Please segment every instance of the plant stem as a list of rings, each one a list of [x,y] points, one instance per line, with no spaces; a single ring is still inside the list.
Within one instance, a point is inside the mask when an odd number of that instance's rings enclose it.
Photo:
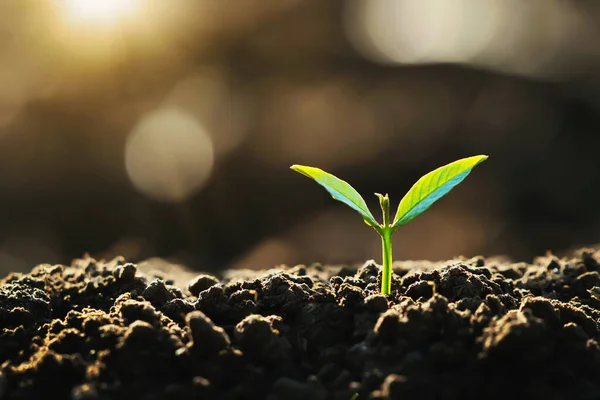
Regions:
[[[383,214],[383,223],[377,231],[382,236],[382,285],[381,292],[384,296],[390,294],[391,288],[392,266],[392,247],[391,238],[393,231],[390,223],[389,212],[389,198],[387,194],[385,196],[377,194]]]
[[[391,230],[387,229],[384,229],[381,235],[382,237],[382,282],[381,293],[384,295],[389,295],[391,290],[392,264],[392,255]]]

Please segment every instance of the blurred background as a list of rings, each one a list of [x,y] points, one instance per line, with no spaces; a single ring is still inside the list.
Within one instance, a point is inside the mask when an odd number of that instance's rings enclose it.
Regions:
[[[332,200],[322,188],[288,169],[294,163],[318,166],[350,182],[364,196],[376,216],[380,215],[374,192],[390,192],[394,210],[401,197],[422,174],[457,158],[486,153],[491,157],[449,195],[394,236],[395,259],[445,259],[459,255],[504,255],[523,262],[550,249],[560,254],[580,245],[594,245],[600,238],[599,178],[600,156],[600,3],[592,0],[236,0],[2,0],[0,4],[0,263],[2,271],[26,271],[38,263],[65,263],[86,253],[102,259],[122,255],[133,262],[156,256],[197,269],[267,268],[284,263],[353,263],[380,257],[380,239],[352,210]]]

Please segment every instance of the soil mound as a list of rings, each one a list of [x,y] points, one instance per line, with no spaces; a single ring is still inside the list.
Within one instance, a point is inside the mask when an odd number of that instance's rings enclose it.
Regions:
[[[533,264],[504,262],[480,257],[444,263],[412,262],[396,263],[391,296],[380,296],[380,268],[371,260],[359,268],[312,265],[259,272],[229,271],[221,279],[203,274],[179,288],[170,277],[142,273],[137,266],[119,259],[102,263],[89,258],[75,261],[71,266],[38,265],[30,274],[12,274],[0,281],[0,399],[283,399],[349,400],[376,399],[535,399],[600,399],[600,254],[585,249],[573,258],[539,257]]]

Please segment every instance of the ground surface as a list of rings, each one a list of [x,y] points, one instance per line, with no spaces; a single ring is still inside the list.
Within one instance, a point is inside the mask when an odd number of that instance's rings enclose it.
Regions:
[[[533,266],[523,263],[511,264],[480,258],[445,263],[409,262],[396,264],[392,296],[379,296],[379,267],[371,261],[359,268],[302,266],[259,274],[229,272],[222,281],[201,275],[186,287],[175,287],[169,279],[158,279],[119,259],[105,264],[91,259],[78,260],[71,266],[38,266],[29,275],[13,274],[0,281],[0,399],[318,399],[495,399],[600,399],[600,300],[600,254],[582,250],[576,258],[560,260],[552,256],[540,257]]]

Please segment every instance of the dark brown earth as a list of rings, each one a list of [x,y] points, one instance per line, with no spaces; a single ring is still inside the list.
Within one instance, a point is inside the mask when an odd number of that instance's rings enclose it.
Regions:
[[[369,261],[359,268],[303,266],[268,271],[241,279],[230,272],[224,280],[204,275],[193,280],[187,288],[178,288],[170,281],[141,273],[134,265],[117,259],[105,264],[88,258],[75,261],[71,267],[40,265],[29,274],[13,274],[0,281],[0,399],[333,399],[600,399],[600,253],[588,250],[571,259],[559,259],[550,255],[537,259],[533,265],[487,260],[481,257],[445,263],[409,262],[396,264],[392,292],[387,298],[379,294],[379,266]]]

